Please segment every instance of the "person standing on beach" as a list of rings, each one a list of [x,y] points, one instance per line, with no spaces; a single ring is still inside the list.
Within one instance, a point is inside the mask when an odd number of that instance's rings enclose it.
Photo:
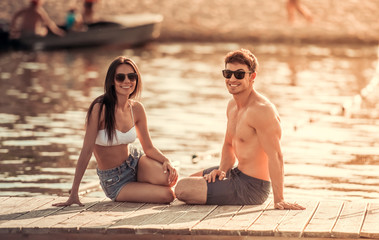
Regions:
[[[100,179],[100,183],[107,197],[114,201],[168,203],[174,200],[175,196],[171,187],[175,185],[178,177],[176,169],[171,164],[170,160],[161,153],[152,143],[148,129],[145,110],[141,102],[134,99],[140,95],[142,87],[141,76],[136,64],[130,59],[120,56],[111,63],[108,69],[104,85],[105,93],[94,100],[88,109],[86,121],[86,131],[82,149],[77,164],[73,183],[69,198],[66,202],[54,204],[54,206],[68,206],[74,204],[82,205],[79,199],[78,192],[80,183],[93,152],[97,162],[97,173]],[[128,146],[136,140],[137,136],[145,153],[135,148]]]
[[[287,3],[287,7],[288,19],[291,24],[293,24],[295,20],[295,14],[297,10],[309,23],[313,22],[313,17],[311,12],[307,7],[300,3],[300,0],[288,0]]]
[[[228,121],[222,152],[220,165],[196,173],[189,177],[180,179],[175,189],[175,193],[178,199],[189,204],[243,205],[263,204],[269,196],[271,184],[273,191],[275,208],[300,210],[305,208],[297,204],[286,202],[283,194],[284,184],[283,157],[280,142],[282,132],[279,115],[275,107],[269,100],[254,89],[254,82],[257,75],[258,62],[256,58],[249,50],[241,49],[227,54],[225,58],[225,69],[222,71],[227,89],[233,97],[229,102],[226,110]],[[234,167],[237,160],[238,166]]]
[[[53,20],[49,17],[47,13],[42,6],[44,0],[30,0],[30,6],[19,11],[15,13],[11,21],[10,26],[10,39],[16,39],[22,36],[28,36],[32,35],[45,36],[48,34],[48,29],[55,34],[59,36],[64,36],[65,32],[57,26]]]

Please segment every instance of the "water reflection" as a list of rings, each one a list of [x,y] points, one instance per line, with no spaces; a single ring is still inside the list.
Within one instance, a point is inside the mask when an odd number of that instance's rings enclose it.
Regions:
[[[363,105],[348,117],[339,114],[344,103],[350,100],[369,84],[375,74],[376,60],[376,48],[372,46],[320,46],[308,45],[298,46],[261,44],[252,46],[244,44],[205,44],[182,43],[178,44],[155,44],[135,50],[95,49],[46,52],[7,52],[0,56],[0,195],[17,195],[59,194],[71,187],[75,164],[82,144],[85,113],[91,101],[103,92],[103,81],[108,64],[118,55],[127,55],[134,59],[140,67],[144,84],[142,100],[146,108],[152,138],[156,146],[168,155],[180,168],[181,175],[185,176],[201,168],[218,164],[218,159],[211,157],[194,165],[190,159],[194,153],[220,149],[226,124],[225,110],[229,95],[225,88],[221,72],[225,52],[242,47],[254,49],[261,66],[256,82],[256,88],[271,99],[277,106],[282,118],[284,130],[283,147],[286,163],[286,191],[291,195],[344,198],[375,198],[379,196],[375,190],[379,184],[375,173],[379,170],[379,130],[377,96],[369,94]],[[90,166],[83,179],[84,186],[97,181],[95,160],[91,159]]]

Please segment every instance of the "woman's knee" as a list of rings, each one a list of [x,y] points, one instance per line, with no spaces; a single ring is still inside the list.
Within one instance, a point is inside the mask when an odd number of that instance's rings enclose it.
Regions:
[[[166,192],[165,190],[165,195],[164,199],[166,203],[170,203],[170,202],[174,201],[175,197],[174,191],[170,188],[167,188]]]
[[[154,160],[149,158],[145,155],[140,158],[138,165],[138,169],[137,180],[140,182],[144,182],[157,185],[169,186],[168,179],[168,175],[163,172],[162,164]]]

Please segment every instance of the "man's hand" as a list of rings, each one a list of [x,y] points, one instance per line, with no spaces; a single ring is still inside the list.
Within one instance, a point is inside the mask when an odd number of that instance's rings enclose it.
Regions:
[[[283,201],[280,202],[276,203],[275,202],[274,206],[276,209],[283,210],[287,209],[294,210],[304,210],[305,208],[295,202],[296,203],[290,203]]]
[[[224,171],[218,170],[212,170],[209,174],[205,174],[204,177],[204,178],[208,183],[213,182],[215,182],[216,177],[218,176],[219,181],[220,180],[224,179],[226,175]]]

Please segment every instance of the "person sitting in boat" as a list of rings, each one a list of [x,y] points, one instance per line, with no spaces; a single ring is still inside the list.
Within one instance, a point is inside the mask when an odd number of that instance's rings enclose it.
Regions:
[[[85,30],[83,26],[83,23],[81,15],[77,13],[75,8],[73,7],[68,10],[66,17],[66,22],[65,27],[67,31],[81,31]]]
[[[94,5],[99,1],[97,0],[84,0],[83,18],[83,22],[86,24],[90,24],[94,22],[95,21],[94,14]]]
[[[49,16],[42,6],[43,0],[30,0],[30,6],[19,11],[15,13],[11,21],[10,34],[10,39],[16,39],[22,36],[38,35],[39,36],[46,36],[49,30],[53,33],[59,36],[64,36],[66,32],[59,28],[55,23]]]
[[[114,201],[165,203],[173,201],[175,197],[172,188],[176,183],[178,176],[177,172],[168,158],[161,153],[152,143],[147,125],[147,120],[144,106],[134,98],[140,95],[142,84],[141,76],[136,64],[131,59],[121,56],[115,59],[110,65],[107,72],[104,85],[105,93],[94,100],[88,109],[86,120],[86,131],[82,149],[77,164],[73,183],[70,195],[66,202],[54,204],[54,206],[68,206],[74,204],[82,205],[79,199],[78,192],[80,183],[93,153],[97,162],[97,173],[100,179],[100,183],[107,197]],[[138,138],[144,151],[128,146]]]

